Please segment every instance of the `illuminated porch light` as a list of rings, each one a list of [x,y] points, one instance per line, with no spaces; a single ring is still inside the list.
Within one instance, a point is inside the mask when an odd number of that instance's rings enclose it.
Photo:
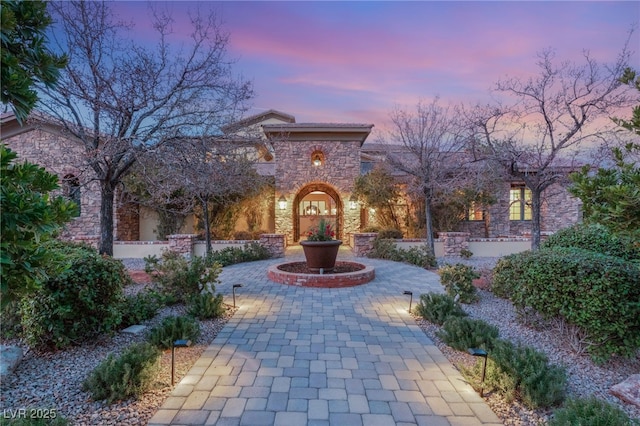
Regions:
[[[285,210],[287,206],[287,201],[283,194],[282,194],[278,200],[279,208],[281,210]]]
[[[349,200],[349,205],[351,210],[355,210],[357,207],[358,201],[354,194],[352,195]]]
[[[320,154],[316,154],[313,159],[312,161],[314,166],[317,167],[321,166],[322,164],[322,159]]]

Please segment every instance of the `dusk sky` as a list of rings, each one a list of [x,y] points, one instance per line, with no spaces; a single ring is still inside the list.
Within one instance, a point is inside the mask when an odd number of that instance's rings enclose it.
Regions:
[[[233,69],[253,82],[256,94],[250,116],[271,108],[295,115],[297,122],[346,122],[375,124],[378,129],[383,128],[394,105],[410,108],[421,98],[427,100],[439,95],[443,101],[473,103],[487,99],[496,81],[506,76],[525,77],[535,72],[536,53],[546,48],[555,48],[559,59],[580,60],[583,50],[588,49],[598,60],[612,62],[623,47],[630,28],[640,22],[640,7],[637,2],[368,2],[197,2],[200,8],[215,8],[230,36],[229,54],[238,60]],[[146,3],[116,2],[114,6],[122,18],[133,18],[139,32],[144,31],[146,25],[140,16],[146,16]],[[186,10],[196,5],[192,2],[163,2],[179,24]],[[634,54],[631,66],[640,70],[640,31],[636,30],[630,43]]]

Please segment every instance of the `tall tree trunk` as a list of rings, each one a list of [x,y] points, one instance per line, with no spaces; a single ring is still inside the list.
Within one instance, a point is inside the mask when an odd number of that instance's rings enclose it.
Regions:
[[[205,236],[206,244],[206,255],[208,256],[211,251],[211,243],[210,224],[208,202],[208,197],[204,197],[206,198],[201,199],[203,211],[204,227]]]
[[[431,253],[435,255],[435,247],[432,222],[432,213],[431,200],[427,192],[425,195],[425,218],[426,230],[427,244],[431,252]]]
[[[541,240],[541,197],[542,190],[535,188],[537,189],[531,189],[532,199],[532,210],[531,249],[533,250],[537,250],[540,248]]]
[[[114,224],[113,220],[114,208],[114,202],[115,186],[107,180],[101,180],[101,196],[100,219],[100,237],[98,249],[100,253],[110,256],[113,256],[113,244]]]

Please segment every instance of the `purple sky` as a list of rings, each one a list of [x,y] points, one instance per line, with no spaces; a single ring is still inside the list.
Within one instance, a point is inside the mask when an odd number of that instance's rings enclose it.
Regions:
[[[428,100],[438,94],[444,102],[474,102],[487,99],[495,82],[505,76],[526,76],[535,73],[536,53],[550,46],[557,50],[557,58],[579,60],[584,49],[588,49],[598,60],[613,61],[625,42],[628,30],[640,22],[640,7],[637,2],[350,2],[237,2],[197,2],[200,9],[216,8],[230,37],[229,53],[238,60],[233,69],[253,81],[256,93],[250,115],[272,108],[294,115],[298,122],[346,122],[371,123],[382,129],[393,106],[412,107],[420,98]],[[134,18],[139,32],[144,32],[145,22],[136,17],[145,15],[145,3],[119,2],[113,5],[123,18]],[[193,2],[163,2],[178,22]],[[640,69],[640,29],[632,39],[633,67]]]

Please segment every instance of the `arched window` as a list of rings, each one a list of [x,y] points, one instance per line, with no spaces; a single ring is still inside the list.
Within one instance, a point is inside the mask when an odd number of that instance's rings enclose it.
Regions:
[[[78,216],[80,215],[81,209],[81,193],[79,179],[75,175],[71,174],[66,174],[63,180],[63,185],[64,195],[67,199],[76,203],[78,207]]]

